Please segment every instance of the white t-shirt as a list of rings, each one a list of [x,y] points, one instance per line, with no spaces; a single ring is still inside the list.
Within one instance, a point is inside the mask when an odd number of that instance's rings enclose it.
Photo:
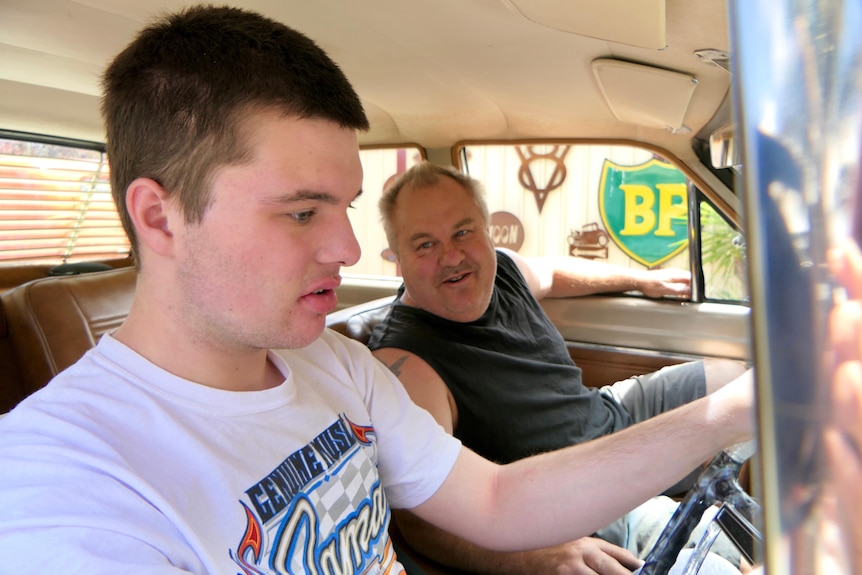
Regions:
[[[411,508],[431,497],[450,471],[461,445],[442,430],[428,413],[413,404],[395,377],[361,345],[329,330],[304,349],[270,352],[270,358],[286,378],[282,386],[258,392],[231,392],[203,386],[169,374],[108,335],[79,361],[0,420],[0,573],[205,573],[212,574],[400,572],[388,534],[389,506]]]

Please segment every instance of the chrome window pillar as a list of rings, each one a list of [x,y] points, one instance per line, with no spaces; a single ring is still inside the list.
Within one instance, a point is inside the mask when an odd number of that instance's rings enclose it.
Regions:
[[[730,14],[735,110],[743,147],[742,194],[745,214],[752,310],[753,353],[758,390],[760,496],[764,506],[766,548],[764,557],[768,574],[821,573],[823,541],[818,541],[826,472],[821,445],[823,426],[829,422],[827,388],[830,375],[826,322],[835,292],[825,264],[826,251],[837,241],[854,233],[856,224],[860,137],[861,23],[859,0],[731,0]]]

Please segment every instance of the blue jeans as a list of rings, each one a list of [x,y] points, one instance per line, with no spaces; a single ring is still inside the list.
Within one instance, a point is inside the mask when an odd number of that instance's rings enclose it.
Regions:
[[[678,506],[677,502],[668,497],[660,496],[649,500],[594,534],[599,538],[627,549],[643,560],[650,551]],[[732,565],[739,565],[741,556],[739,551],[726,535],[720,534],[710,549],[714,553],[731,562]],[[707,529],[717,508],[711,507],[705,513],[686,544],[686,548],[693,548]]]
[[[713,553],[709,553],[706,557],[699,570],[697,575],[740,575],[740,571],[725,559]],[[676,562],[671,568],[667,575],[679,575],[683,573],[693,549],[684,549],[680,553]],[[639,568],[633,575],[637,575],[641,572]]]

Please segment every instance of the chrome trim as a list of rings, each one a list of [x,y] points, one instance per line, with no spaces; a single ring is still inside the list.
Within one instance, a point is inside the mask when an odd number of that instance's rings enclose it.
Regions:
[[[826,483],[821,430],[829,420],[827,393],[831,374],[828,370],[827,314],[832,304],[832,285],[825,266],[826,249],[835,241],[850,234],[859,158],[860,132],[860,76],[862,17],[858,0],[735,0],[730,4],[735,101],[743,147],[743,197],[745,201],[760,442],[761,491],[764,504],[767,572],[790,575],[821,572],[824,551],[835,548],[836,541],[823,544],[821,503]]]
[[[742,305],[714,303],[694,303],[670,300],[655,300],[631,296],[590,296],[575,298],[541,300],[543,307],[566,341],[613,346],[630,350],[654,351],[659,353],[701,357],[727,357],[746,361],[750,359],[749,338],[749,309]]]
[[[626,347],[601,344],[584,342],[578,342],[566,341],[567,349],[592,350],[625,354],[658,359],[670,359],[684,361],[693,361],[703,359],[704,356],[666,352],[654,350],[633,349]]]

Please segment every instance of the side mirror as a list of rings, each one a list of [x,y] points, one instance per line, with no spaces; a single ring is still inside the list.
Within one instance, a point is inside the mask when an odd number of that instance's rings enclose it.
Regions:
[[[711,162],[714,168],[723,168],[736,167],[742,164],[741,154],[735,134],[735,124],[728,124],[717,129],[711,134],[709,140],[710,156]]]

